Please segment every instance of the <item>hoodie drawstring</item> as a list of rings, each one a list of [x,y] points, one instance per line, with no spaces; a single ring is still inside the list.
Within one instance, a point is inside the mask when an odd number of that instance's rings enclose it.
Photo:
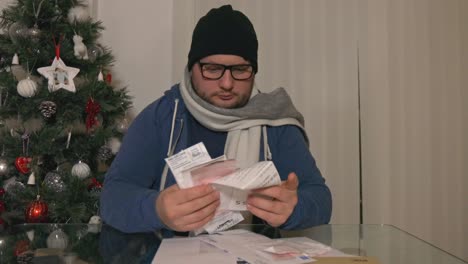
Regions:
[[[181,124],[180,125],[180,131],[175,140],[173,145],[173,138],[175,127],[176,118],[178,107],[179,99],[175,99],[175,109],[173,115],[172,121],[171,128],[169,143],[168,147],[167,156],[168,157],[172,156],[178,141],[181,135],[183,126],[183,119],[180,120]],[[166,182],[168,171],[168,167],[167,163],[166,163],[163,170],[162,177],[161,175],[160,191],[164,190]]]
[[[266,126],[262,126],[263,138],[264,155],[264,159],[268,161],[271,161],[272,159],[272,154],[269,147],[268,142],[267,130]]]
[[[174,109],[173,115],[171,129],[170,135],[169,144],[167,155],[168,158],[171,154],[170,153],[172,148],[172,144],[173,136],[175,125],[176,116],[178,108],[179,99],[175,99],[175,111]]]

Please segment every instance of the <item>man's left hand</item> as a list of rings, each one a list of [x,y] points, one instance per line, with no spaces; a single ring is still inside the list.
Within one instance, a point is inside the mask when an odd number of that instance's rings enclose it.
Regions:
[[[297,192],[298,184],[299,184],[297,176],[293,171],[288,176],[287,180],[283,182],[278,186],[263,188],[252,191],[247,200],[247,209],[254,215],[266,221],[270,226],[277,227],[285,223],[292,213],[298,201]]]

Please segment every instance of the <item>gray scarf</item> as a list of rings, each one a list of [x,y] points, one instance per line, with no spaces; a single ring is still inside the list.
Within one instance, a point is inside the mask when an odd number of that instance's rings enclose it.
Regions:
[[[278,88],[270,93],[259,93],[252,97],[246,105],[240,108],[231,109],[219,108],[205,101],[196,94],[191,84],[191,75],[186,67],[183,81],[179,84],[182,97],[187,108],[197,121],[209,129],[216,131],[224,131],[228,132],[224,152],[228,158],[236,159],[240,168],[245,168],[259,161],[260,142],[262,130],[262,126],[271,126],[294,125],[300,127],[304,132],[304,118],[296,109],[284,88]],[[264,132],[264,143],[267,136]]]

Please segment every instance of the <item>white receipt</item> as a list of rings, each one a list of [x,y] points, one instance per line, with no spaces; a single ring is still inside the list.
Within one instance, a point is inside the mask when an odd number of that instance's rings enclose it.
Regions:
[[[191,182],[186,182],[186,179],[182,176],[181,172],[186,169],[192,168],[200,164],[211,161],[211,158],[208,153],[204,144],[200,143],[181,151],[174,155],[165,159],[175,178],[180,188],[188,188],[194,186],[189,183]]]
[[[242,211],[247,210],[246,205],[246,201],[249,191],[254,189],[278,185],[281,183],[280,177],[274,165],[271,161],[263,161],[257,163],[250,167],[236,171],[225,177],[218,179],[211,183],[222,193],[221,198],[228,197],[222,206],[223,209]]]
[[[165,159],[174,176],[179,187],[184,189],[187,188],[202,184],[210,183],[210,179],[220,177],[212,170],[207,170],[203,168],[223,168],[222,174],[228,174],[233,171],[226,171],[223,166],[219,166],[218,162],[225,161],[226,157],[222,156],[212,160],[203,143],[201,142],[182,151],[170,157]],[[235,225],[243,220],[242,214],[238,212],[222,210],[226,206],[220,206],[213,219],[202,228],[194,231],[196,235],[206,231],[209,233],[225,230]],[[229,198],[223,197],[220,202],[229,203]],[[209,173],[213,177],[207,177],[204,180],[201,176]],[[231,169],[235,171],[235,167]],[[232,161],[230,164],[232,168]]]
[[[188,188],[202,184],[212,184],[220,193],[220,205],[214,219],[204,226],[205,231],[212,233],[228,229],[243,220],[242,216],[238,211],[246,211],[246,200],[250,190],[277,185],[281,183],[280,177],[274,165],[271,161],[265,161],[259,162],[247,168],[242,169],[238,169],[235,160],[227,160],[225,156],[221,156],[212,160],[202,142],[201,142],[165,159],[175,178],[180,188]]]

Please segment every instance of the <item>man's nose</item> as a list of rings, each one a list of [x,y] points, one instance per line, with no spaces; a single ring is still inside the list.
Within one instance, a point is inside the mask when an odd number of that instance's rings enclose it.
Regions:
[[[231,90],[233,87],[234,83],[234,79],[232,78],[231,71],[228,69],[227,68],[223,75],[219,81],[220,88],[224,89],[225,90]]]

